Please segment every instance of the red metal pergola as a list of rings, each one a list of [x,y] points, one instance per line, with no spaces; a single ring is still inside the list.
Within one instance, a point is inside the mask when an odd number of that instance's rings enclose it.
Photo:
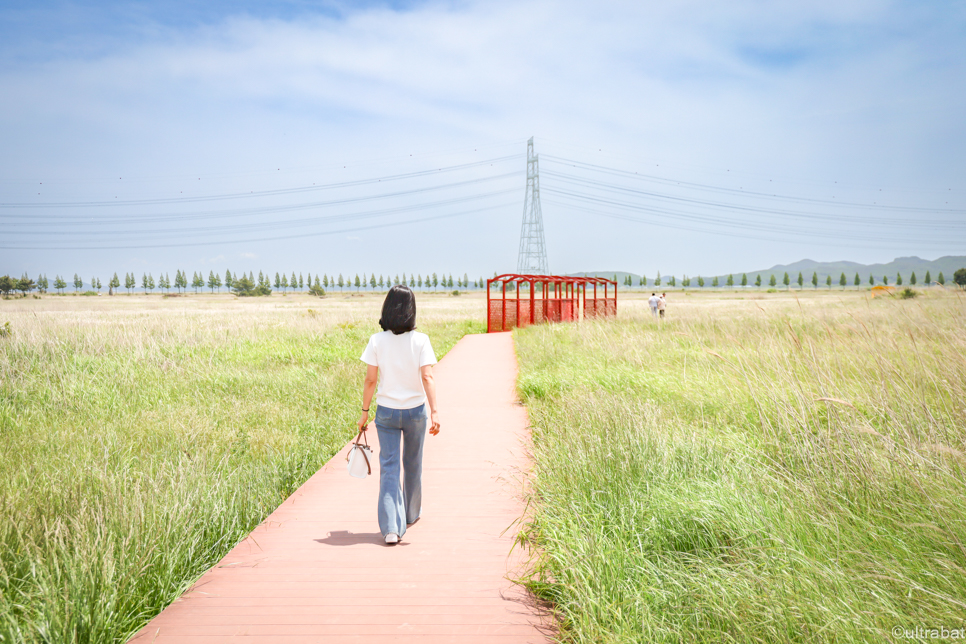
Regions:
[[[500,332],[544,322],[562,322],[616,316],[617,308],[617,282],[606,278],[513,274],[503,274],[487,280],[487,322],[488,332]],[[500,298],[493,297],[493,284],[501,285]],[[507,284],[513,284],[511,291],[516,297],[507,298]],[[525,284],[529,294],[521,298],[521,290]],[[598,286],[603,286],[602,293],[598,294]]]

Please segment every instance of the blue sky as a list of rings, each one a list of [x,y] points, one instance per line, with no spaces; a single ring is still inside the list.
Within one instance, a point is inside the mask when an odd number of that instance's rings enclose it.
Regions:
[[[533,135],[546,173],[543,211],[553,271],[610,270],[692,275],[755,270],[804,258],[876,262],[902,255],[966,255],[966,3],[863,2],[769,3],[740,0],[728,3],[686,2],[213,3],[66,2],[0,5],[0,205],[6,236],[0,252],[0,273],[95,274],[192,271],[447,272],[483,275],[514,269],[523,202],[525,141]],[[388,178],[435,168],[440,175]],[[237,195],[228,201],[197,201],[213,195]]]

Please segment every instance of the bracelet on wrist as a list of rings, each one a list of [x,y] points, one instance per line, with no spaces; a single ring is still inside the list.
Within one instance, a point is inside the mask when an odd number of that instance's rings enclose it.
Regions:
[[[362,412],[367,413],[369,413],[369,409],[362,409]]]

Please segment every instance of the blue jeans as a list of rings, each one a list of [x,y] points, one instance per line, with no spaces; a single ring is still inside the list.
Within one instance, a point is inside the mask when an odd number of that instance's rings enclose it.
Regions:
[[[428,422],[425,403],[417,408],[399,410],[378,406],[374,420],[379,437],[380,487],[378,501],[378,519],[380,530],[383,536],[393,532],[402,538],[406,530],[407,523],[413,523],[421,514],[421,480],[423,448]]]

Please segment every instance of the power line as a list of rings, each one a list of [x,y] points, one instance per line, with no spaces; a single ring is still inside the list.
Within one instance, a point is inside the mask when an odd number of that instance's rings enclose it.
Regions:
[[[150,205],[203,202],[270,197],[341,188],[369,185],[377,183],[402,180],[435,175],[445,172],[452,172],[490,164],[499,163],[520,158],[519,153],[486,160],[428,170],[336,183],[244,193],[232,193],[190,197],[75,202],[42,202],[32,203],[24,202],[0,203],[0,208],[12,209],[17,208],[66,208],[89,207],[109,207],[139,205]]]
[[[254,239],[221,240],[217,243],[226,244],[247,243],[269,241],[274,241],[339,234],[392,227],[459,217],[510,207],[510,203],[471,210],[441,215],[360,227],[355,227],[329,231],[270,237],[261,237]],[[182,242],[184,243],[158,244],[120,245],[110,246],[38,246],[34,247],[12,246],[0,246],[0,249],[33,250],[119,250],[200,246],[209,246],[212,242]]]
[[[915,206],[899,206],[883,204],[872,204],[784,195],[723,187],[700,183],[668,179],[663,177],[602,166],[549,155],[544,155],[548,160],[573,167],[638,180],[656,182],[667,185],[684,186],[696,189],[758,198],[841,207],[848,207],[886,211],[911,212],[929,212],[955,214],[965,214],[966,210]]]

